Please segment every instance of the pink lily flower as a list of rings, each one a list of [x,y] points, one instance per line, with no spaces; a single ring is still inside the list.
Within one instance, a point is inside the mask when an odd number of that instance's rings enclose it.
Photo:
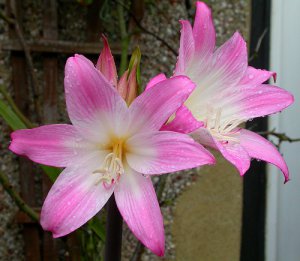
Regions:
[[[251,157],[271,163],[280,168],[287,182],[289,178],[288,168],[283,158],[272,143],[255,133],[238,127],[242,123],[254,118],[279,112],[293,103],[293,96],[288,92],[278,87],[263,83],[271,77],[276,77],[275,73],[258,69],[248,66],[246,43],[238,31],[226,42],[222,46],[215,50],[215,31],[210,10],[204,2],[197,2],[194,27],[187,21],[180,21],[182,25],[179,54],[174,75],[186,75],[196,84],[196,88],[187,100],[182,108],[177,111],[175,121],[176,128],[173,128],[171,121],[164,129],[176,130],[180,132],[193,131],[192,135],[199,143],[220,151],[225,158],[235,166],[242,176],[249,169]],[[150,81],[150,87],[152,82],[158,82],[164,79],[165,75],[159,75]],[[204,123],[203,127],[196,126],[198,121]],[[189,114],[188,123],[185,123],[187,114]]]
[[[106,71],[106,75],[112,76],[107,78],[87,59],[81,55],[77,55],[68,59],[65,69],[65,89],[67,109],[72,125],[66,124],[47,125],[32,129],[14,131],[11,136],[12,140],[9,149],[17,154],[23,155],[34,161],[42,164],[65,168],[53,185],[44,203],[41,213],[41,224],[44,229],[52,232],[54,238],[63,236],[80,227],[96,214],[102,208],[113,193],[121,214],[136,237],[147,247],[156,254],[160,256],[164,254],[164,234],[163,221],[156,195],[151,180],[148,175],[161,174],[214,163],[214,157],[200,145],[187,135],[179,133],[159,130],[164,123],[181,105],[194,89],[194,85],[186,76],[180,76],[160,82],[148,91],[143,93],[133,101],[129,107],[113,85],[117,83],[114,74],[114,69]]]

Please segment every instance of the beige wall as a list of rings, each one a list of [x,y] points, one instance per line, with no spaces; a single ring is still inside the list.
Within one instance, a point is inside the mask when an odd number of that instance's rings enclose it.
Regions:
[[[181,261],[215,261],[213,260],[232,261],[239,260],[240,244],[242,205],[242,179],[233,167],[221,157],[217,157],[218,163],[215,167],[208,166],[200,169],[198,179],[192,186],[188,187],[182,195],[178,198],[174,215],[173,232],[176,256],[176,260]]]

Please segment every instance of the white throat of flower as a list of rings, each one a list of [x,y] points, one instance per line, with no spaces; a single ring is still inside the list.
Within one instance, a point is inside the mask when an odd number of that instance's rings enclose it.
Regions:
[[[235,137],[232,135],[236,133],[233,130],[246,120],[243,119],[234,117],[228,117],[226,120],[222,119],[222,109],[220,108],[215,108],[211,106],[208,106],[207,109],[204,122],[206,127],[210,132],[213,137],[220,141],[233,141],[238,142],[239,140]]]
[[[102,182],[104,187],[108,188],[112,185],[117,182],[122,174],[124,174],[124,167],[122,161],[122,160],[124,156],[124,141],[122,140],[117,139],[112,142],[111,146],[109,146],[112,152],[108,153],[105,157],[100,168],[94,171],[93,174],[100,174],[100,177],[98,181],[97,179],[96,185]]]

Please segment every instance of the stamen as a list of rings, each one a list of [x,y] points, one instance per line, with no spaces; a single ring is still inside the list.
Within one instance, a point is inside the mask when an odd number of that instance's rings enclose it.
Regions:
[[[99,173],[100,175],[99,179],[96,181],[95,185],[102,183],[105,188],[108,189],[116,182],[118,182],[119,179],[122,174],[124,174],[124,167],[122,161],[123,142],[117,142],[113,144],[112,151],[112,152],[106,155],[104,159],[100,168],[92,172],[95,174]]]
[[[216,112],[215,123],[215,129],[219,130],[220,128],[221,114],[221,110],[219,107]]]
[[[224,123],[224,128],[223,130],[225,133],[229,133],[230,132],[238,126],[243,122],[245,121],[243,120],[233,119],[230,123],[226,125]]]
[[[220,108],[215,108],[212,106],[208,106],[206,114],[206,119],[204,120],[206,127],[216,139],[227,142],[228,141],[232,141],[239,142],[238,138],[231,136],[235,133],[231,132],[239,125],[243,122],[244,122],[244,119],[231,118],[226,120],[222,122],[222,109]]]

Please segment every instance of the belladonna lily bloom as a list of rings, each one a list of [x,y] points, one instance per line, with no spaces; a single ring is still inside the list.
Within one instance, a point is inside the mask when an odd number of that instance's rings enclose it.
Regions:
[[[285,161],[272,143],[255,133],[238,127],[242,123],[250,119],[275,113],[281,111],[293,102],[293,96],[288,92],[278,87],[263,83],[273,76],[275,79],[275,73],[258,69],[248,66],[246,43],[237,31],[231,38],[215,51],[215,31],[210,10],[203,2],[197,2],[194,27],[187,21],[181,21],[182,28],[181,33],[179,55],[175,70],[174,75],[186,75],[196,84],[196,88],[187,100],[184,106],[177,111],[174,126],[171,121],[165,128],[185,132],[186,116],[189,110],[196,121],[192,124],[193,119],[189,117],[188,126],[193,127],[189,130],[198,129],[191,134],[197,141],[204,145],[220,151],[225,158],[235,166],[242,176],[249,169],[250,159],[254,158],[269,162],[280,168],[285,177],[286,182],[289,178],[289,173]],[[159,75],[150,81],[150,87],[152,82],[158,82],[164,79],[164,75]],[[203,127],[198,128],[197,121],[205,123]]]
[[[67,109],[72,125],[65,124],[47,125],[32,129],[14,131],[11,136],[13,138],[9,149],[18,154],[23,155],[34,161],[42,164],[65,168],[53,185],[44,203],[41,213],[41,224],[44,229],[52,232],[54,237],[61,237],[73,231],[85,223],[101,209],[113,193],[121,214],[131,230],[140,241],[157,255],[164,255],[164,234],[163,221],[156,195],[149,175],[161,174],[214,163],[214,157],[200,145],[187,135],[179,133],[159,130],[164,123],[183,103],[194,88],[194,84],[185,76],[180,76],[160,82],[134,100],[129,107],[113,86],[116,80],[110,81],[87,59],[79,54],[68,59],[65,69],[65,89]]]

